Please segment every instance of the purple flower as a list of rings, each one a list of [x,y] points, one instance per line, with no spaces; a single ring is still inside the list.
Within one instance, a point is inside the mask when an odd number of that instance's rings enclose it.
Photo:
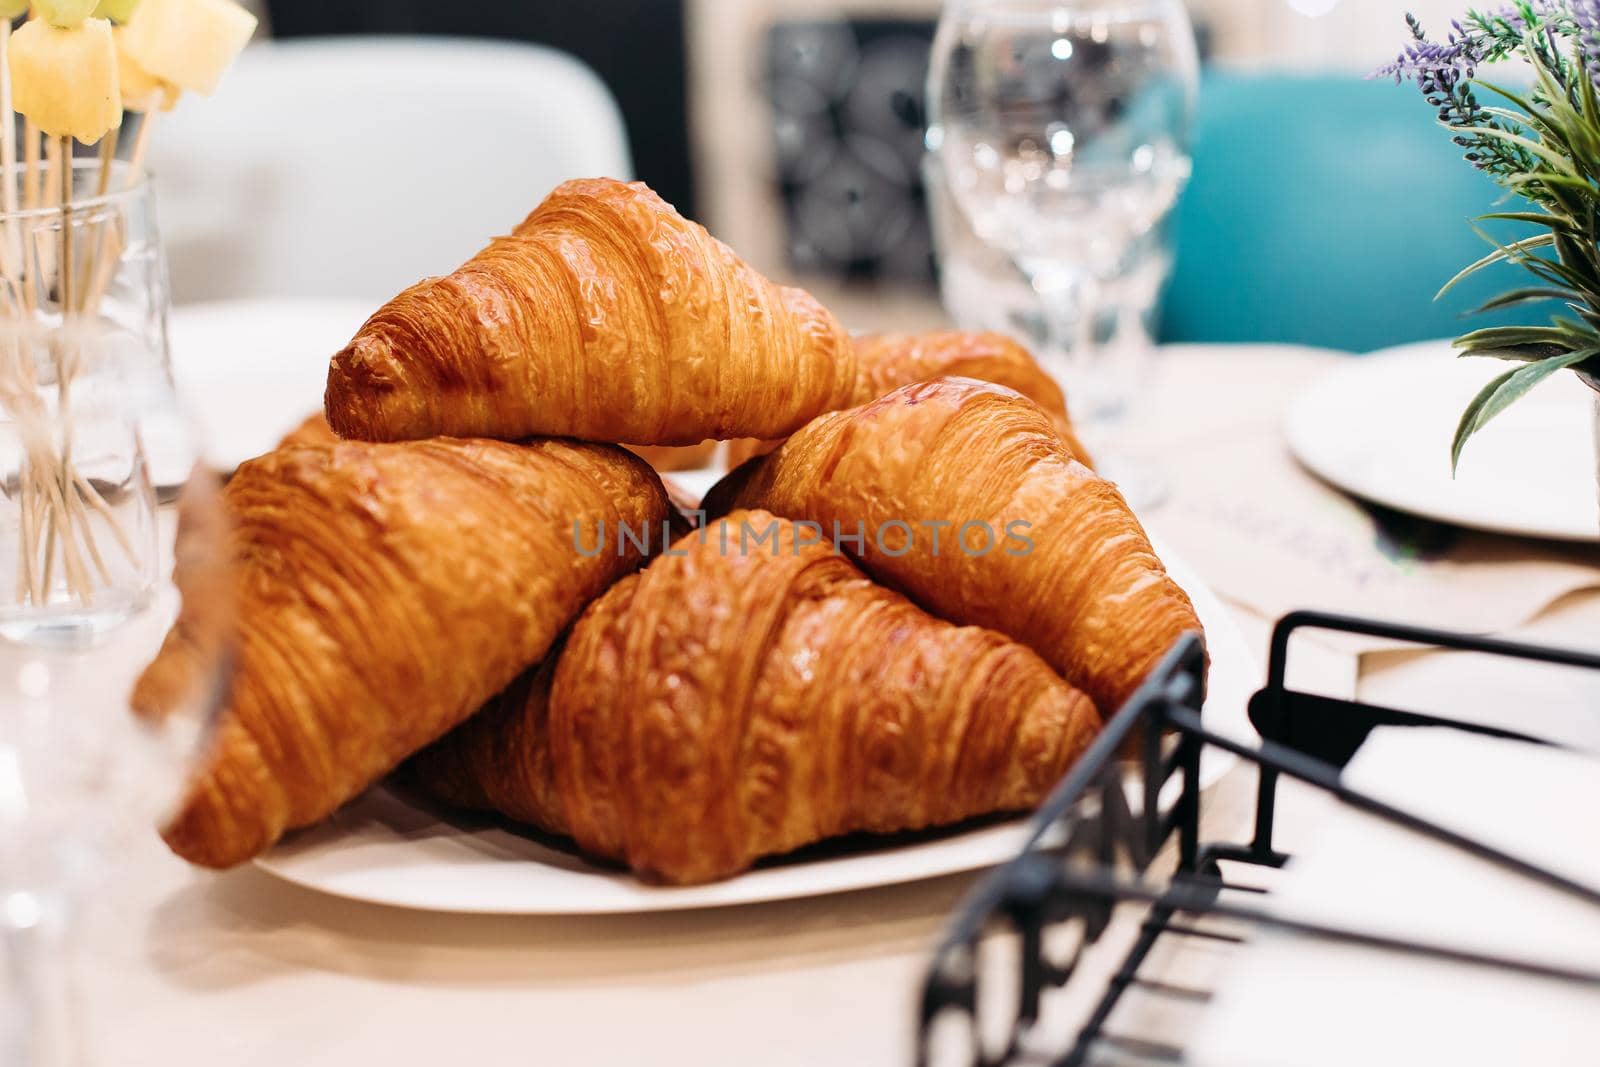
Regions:
[[[1600,91],[1600,0],[1570,0],[1570,13],[1578,28],[1578,37],[1583,66],[1596,88]]]
[[[1481,43],[1459,22],[1452,23],[1452,32],[1444,43],[1430,42],[1417,17],[1408,13],[1405,17],[1414,41],[1393,62],[1375,72],[1373,76],[1392,76],[1397,84],[1409,78],[1415,81],[1428,103],[1437,110],[1439,121],[1447,126],[1458,127],[1477,125],[1483,116],[1470,85],[1481,57]]]
[[[1443,44],[1429,41],[1418,19],[1408,12],[1406,19],[1414,40],[1392,63],[1380,68],[1373,76],[1392,76],[1397,84],[1407,79],[1453,85],[1459,80],[1472,78],[1479,60],[1477,42],[1458,22],[1452,23],[1454,31]]]

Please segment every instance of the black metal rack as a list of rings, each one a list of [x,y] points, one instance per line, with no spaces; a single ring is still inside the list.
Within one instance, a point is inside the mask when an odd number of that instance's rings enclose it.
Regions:
[[[1264,899],[1265,889],[1226,879],[1222,865],[1276,870],[1290,858],[1273,845],[1278,785],[1283,776],[1306,783],[1355,808],[1600,908],[1600,892],[1344,785],[1340,773],[1374,727],[1444,728],[1541,744],[1542,739],[1482,725],[1298,692],[1286,687],[1291,636],[1302,630],[1332,631],[1600,671],[1600,655],[1302,611],[1284,618],[1274,630],[1267,686],[1252,698],[1248,715],[1263,739],[1257,746],[1216,734],[1201,719],[1204,653],[1197,636],[1182,640],[1041,807],[1020,854],[984,878],[965,898],[934,956],[921,993],[917,1064],[930,1065],[937,1036],[955,1036],[956,1062],[982,1067],[1084,1064],[1102,1053],[1121,1053],[1140,1062],[1181,1062],[1183,1050],[1173,1043],[1108,1031],[1108,1021],[1128,990],[1203,1004],[1209,992],[1140,975],[1157,944],[1169,939],[1243,940],[1205,920],[1281,929],[1337,942],[1525,973],[1600,990],[1600,971],[1583,971],[1278,916],[1252,901]],[[1114,909],[1130,902],[1149,906],[1136,938],[1067,1047],[1040,1047],[1038,1027],[1045,995],[1068,989],[1088,951],[1109,928]],[[1248,843],[1202,840],[1200,755],[1208,745],[1255,764],[1259,777],[1253,833]],[[980,1018],[983,944],[996,928],[1008,928],[1018,936],[1019,960],[1006,1018]],[[1137,747],[1143,799],[1136,814],[1127,800],[1125,754]],[[1152,876],[1153,860],[1175,841],[1176,865],[1168,876]],[[1061,959],[1046,948],[1061,933],[1073,946]]]

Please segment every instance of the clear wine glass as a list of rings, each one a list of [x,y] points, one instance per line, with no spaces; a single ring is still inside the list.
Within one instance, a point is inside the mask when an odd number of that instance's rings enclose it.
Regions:
[[[0,321],[0,641],[0,963],[0,1063],[52,1067],[115,1061],[111,1051],[85,1048],[94,1002],[77,994],[87,967],[106,958],[95,932],[134,918],[119,912],[129,843],[147,841],[177,798],[193,755],[226,688],[232,627],[227,535],[218,479],[204,464],[158,350],[104,319],[72,314],[59,324],[13,319]],[[159,677],[140,680],[182,604],[186,626],[182,661]]]
[[[1013,260],[1040,299],[1049,338],[1040,359],[1063,386],[1102,467],[1135,503],[1154,503],[1159,487],[1107,443],[1108,430],[1122,417],[1134,388],[1131,363],[1103,346],[1102,285],[1122,272],[1132,250],[1156,232],[1172,210],[1189,176],[1189,132],[1198,84],[1198,59],[1193,30],[1181,0],[949,0],[939,25],[929,71],[927,149],[944,174],[949,196],[979,239]]]

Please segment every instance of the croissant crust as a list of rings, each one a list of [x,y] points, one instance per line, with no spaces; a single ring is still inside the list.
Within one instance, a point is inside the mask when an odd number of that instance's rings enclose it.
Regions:
[[[342,437],[389,441],[447,435],[517,439],[535,434],[638,445],[695,445],[707,439],[783,436],[821,412],[849,403],[855,359],[847,335],[834,317],[804,290],[778,287],[641,184],[594,179],[569,182],[556,189],[510,236],[500,238],[448,277],[423,280],[382,307],[331,363],[325,400],[328,421]]]
[[[548,441],[522,446],[487,441],[438,440],[404,445],[346,443],[290,446],[243,465],[225,490],[237,610],[237,675],[210,742],[210,751],[164,836],[177,853],[202,866],[229,867],[265,850],[288,829],[318,822],[411,754],[444,733],[541,657],[586,603],[641,560],[629,543],[584,556],[575,549],[573,522],[662,526],[669,510],[661,483],[643,462],[615,447]],[[185,602],[185,610],[133,694],[136,709],[158,715],[204,635]]]
[[[1049,415],[1056,430],[1075,458],[1086,466],[1093,467],[1089,454],[1075,432],[1062,391],[1022,345],[1001,333],[948,330],[923,333],[898,333],[861,336],[855,339],[857,373],[850,406],[864,405],[902,386],[943,377],[964,377],[1006,386],[1033,400]],[[752,456],[770,453],[780,442],[737,441],[730,444],[725,460],[731,470]]]
[[[868,579],[836,552],[767,513],[738,513],[728,522],[681,540],[643,572],[624,579],[584,613],[550,674],[546,667],[412,763],[416,777],[445,800],[495,810],[571,836],[590,853],[621,859],[646,876],[676,883],[702,882],[738,873],[757,859],[846,833],[915,829],[1035,806],[1090,742],[1100,725],[1091,701],[1064,683],[1032,652],[994,632],[945,623]],[[745,528],[772,535],[751,552],[739,542]]]
[[[1109,714],[1123,703],[1183,632],[1201,629],[1189,597],[1168,574],[1116,487],[1076,461],[1039,406],[1007,388],[966,379],[948,378],[901,388],[865,406],[820,417],[764,459],[751,461],[716,486],[705,503],[712,516],[736,508],[760,508],[865,538],[840,542],[870,572],[944,618],[999,630],[1030,646]]]

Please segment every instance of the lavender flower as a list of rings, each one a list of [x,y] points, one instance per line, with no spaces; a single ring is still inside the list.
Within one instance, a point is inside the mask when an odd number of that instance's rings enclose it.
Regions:
[[[1579,50],[1583,67],[1598,91],[1600,91],[1600,0],[1570,0],[1570,13],[1576,25]]]
[[[1452,24],[1452,32],[1444,43],[1430,42],[1417,17],[1408,13],[1405,17],[1414,41],[1393,62],[1376,72],[1373,76],[1392,76],[1397,85],[1407,79],[1414,80],[1428,103],[1437,110],[1439,122],[1450,127],[1471,127],[1483,124],[1485,116],[1470,86],[1483,51],[1482,41],[1458,21]],[[1479,147],[1475,138],[1459,135],[1454,139],[1459,146],[1470,149]],[[1467,158],[1476,165],[1484,165],[1475,152]]]
[[[1443,45],[1429,41],[1418,19],[1409,13],[1405,16],[1414,40],[1392,63],[1380,68],[1373,76],[1392,76],[1398,85],[1405,79],[1427,80],[1435,84],[1452,84],[1461,79],[1469,79],[1474,75],[1478,60],[1478,42],[1458,21],[1452,24],[1454,31]]]
[[[1451,31],[1443,43],[1430,40],[1416,16],[1405,17],[1413,41],[1389,64],[1374,72],[1373,77],[1392,77],[1397,82],[1414,81],[1442,124],[1455,130],[1454,142],[1465,150],[1468,162],[1501,178],[1527,172],[1535,162],[1526,150],[1491,133],[1474,133],[1469,131],[1521,132],[1494,118],[1482,108],[1472,88],[1479,66],[1498,61],[1529,47],[1556,81],[1569,91],[1576,74],[1559,45],[1559,36],[1577,36],[1580,32],[1576,14],[1568,11],[1568,3],[1592,15],[1595,62],[1592,69],[1600,75],[1600,0],[1520,0],[1488,13],[1474,12],[1451,24]]]

